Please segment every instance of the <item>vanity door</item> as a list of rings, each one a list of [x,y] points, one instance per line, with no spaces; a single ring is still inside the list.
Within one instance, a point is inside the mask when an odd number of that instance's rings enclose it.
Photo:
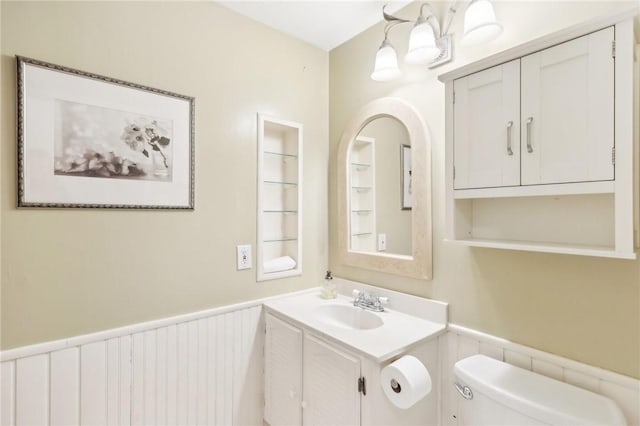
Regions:
[[[360,394],[358,388],[358,380],[360,376],[360,359],[336,348],[309,334],[305,333],[304,340],[304,388],[303,413],[304,425],[340,425],[351,426],[360,424]]]
[[[264,416],[267,423],[274,426],[279,425],[302,425],[302,341],[303,331],[267,313],[266,318],[265,367],[265,411]]]

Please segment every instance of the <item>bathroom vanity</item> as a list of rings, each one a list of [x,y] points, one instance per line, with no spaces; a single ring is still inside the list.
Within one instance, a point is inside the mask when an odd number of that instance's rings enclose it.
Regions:
[[[264,303],[266,326],[265,359],[265,422],[271,425],[287,424],[291,425],[328,424],[337,425],[438,424],[439,377],[438,336],[446,331],[446,304],[365,286],[360,290],[375,291],[390,298],[390,306],[382,312],[375,312],[353,306],[353,298],[345,296],[353,289],[339,283],[340,294],[337,299],[323,299],[317,290]],[[431,392],[408,409],[396,408],[384,394],[380,381],[380,371],[387,365],[406,354],[415,356],[429,371],[433,385]]]

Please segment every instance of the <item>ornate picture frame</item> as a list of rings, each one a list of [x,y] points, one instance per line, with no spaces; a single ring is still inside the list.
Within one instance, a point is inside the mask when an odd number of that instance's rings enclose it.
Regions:
[[[18,207],[55,208],[194,209],[194,98],[33,59],[17,56],[18,146]]]

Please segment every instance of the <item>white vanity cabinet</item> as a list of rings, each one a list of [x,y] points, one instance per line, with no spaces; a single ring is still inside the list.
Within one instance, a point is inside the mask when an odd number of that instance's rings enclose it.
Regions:
[[[273,426],[280,425],[302,425],[302,342],[303,334],[302,330],[287,323],[271,315],[266,315],[265,366],[265,409],[264,414],[266,422]]]
[[[265,377],[265,421],[272,426],[281,425],[341,425],[350,426],[360,424],[360,395],[358,386],[361,366],[360,359],[349,352],[327,343],[321,339],[270,314],[266,314]]]
[[[401,353],[381,363],[352,351],[347,346],[327,341],[313,330],[290,323],[268,312],[266,318],[265,373],[265,404],[264,417],[265,423],[272,426],[285,425],[335,425],[354,426],[358,425],[383,426],[393,424],[397,426],[412,425],[438,425],[439,376],[438,339],[430,339],[405,352],[416,357],[429,369],[434,388],[429,395],[408,409],[401,409],[393,405],[383,392],[380,377],[381,368],[401,356]]]
[[[472,246],[636,259],[634,233],[637,239],[637,210],[638,177],[634,167],[638,160],[637,134],[634,136],[634,120],[639,120],[634,103],[634,73],[639,72],[634,57],[634,9],[624,13],[573,27],[527,43],[440,76],[445,85],[446,101],[446,196],[447,240]]]
[[[358,385],[361,374],[361,366],[360,359],[337,347],[329,344],[309,333],[305,333],[303,349],[303,425],[338,425],[351,426],[360,424],[360,403],[361,399]]]

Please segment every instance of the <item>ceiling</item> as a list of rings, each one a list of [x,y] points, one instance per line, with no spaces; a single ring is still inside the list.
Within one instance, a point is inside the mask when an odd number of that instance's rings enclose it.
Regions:
[[[219,1],[220,4],[257,21],[327,51],[336,47],[363,31],[382,20],[382,6],[388,3],[387,12],[394,13],[412,1],[398,0],[382,1],[360,0],[340,1],[332,0],[328,1],[306,0],[272,1],[256,1],[233,0],[229,1]]]

